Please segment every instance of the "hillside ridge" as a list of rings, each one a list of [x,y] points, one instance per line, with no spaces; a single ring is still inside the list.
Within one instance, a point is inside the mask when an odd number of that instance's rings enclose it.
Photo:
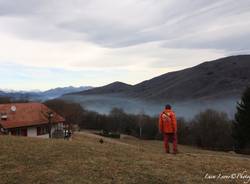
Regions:
[[[74,95],[91,95],[114,94],[139,99],[157,101],[165,100],[172,101],[178,101],[194,99],[213,99],[229,97],[239,97],[239,96],[247,85],[250,85],[250,55],[239,55],[237,56],[231,56],[218,59],[211,61],[207,61],[196,66],[181,70],[167,73],[142,82],[135,85],[130,85],[119,82],[112,83],[101,87],[95,88],[82,92],[74,93]]]

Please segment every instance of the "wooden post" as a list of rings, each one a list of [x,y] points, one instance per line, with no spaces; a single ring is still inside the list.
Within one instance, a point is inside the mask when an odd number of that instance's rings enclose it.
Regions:
[[[142,136],[142,127],[140,127],[140,139]]]
[[[52,138],[52,132],[51,134],[52,125],[52,121],[53,113],[52,112],[48,112],[49,128],[49,138]]]
[[[140,137],[141,139],[142,136],[142,129],[143,125],[144,121],[143,123],[144,119],[144,109],[142,109],[139,116],[139,129],[140,133],[139,131]]]

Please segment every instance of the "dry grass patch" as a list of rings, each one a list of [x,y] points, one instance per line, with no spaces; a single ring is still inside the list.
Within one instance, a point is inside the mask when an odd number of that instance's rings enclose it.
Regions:
[[[172,184],[179,183],[242,183],[242,180],[204,180],[205,173],[216,174],[229,174],[246,170],[250,173],[250,158],[219,152],[206,151],[184,146],[180,147],[181,154],[175,155],[165,155],[162,149],[162,143],[158,141],[145,141],[129,139],[125,139],[120,141],[104,138],[104,144],[99,144],[99,136],[92,136],[87,133],[85,133],[75,135],[72,141],[58,140],[50,140],[31,138],[4,136],[0,136],[0,144],[1,148],[0,157],[0,184],[22,183],[29,184],[55,183],[66,184],[77,184],[112,183],[117,184],[122,183],[135,184],[140,183],[147,184],[168,183]]]

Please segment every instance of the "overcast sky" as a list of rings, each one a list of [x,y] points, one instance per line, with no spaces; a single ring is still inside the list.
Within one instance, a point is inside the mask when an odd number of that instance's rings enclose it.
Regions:
[[[0,0],[0,89],[29,89],[39,89],[43,90],[60,86],[79,86],[83,85],[100,86],[116,81],[120,81],[133,84],[146,80],[167,72],[177,70],[196,65],[202,62],[211,60],[226,56],[240,54],[250,54],[250,0],[244,0],[127,0],[123,1],[113,0]]]

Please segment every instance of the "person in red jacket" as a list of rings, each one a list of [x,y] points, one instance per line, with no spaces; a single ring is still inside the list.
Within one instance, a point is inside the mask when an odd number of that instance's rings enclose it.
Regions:
[[[164,144],[166,153],[170,153],[169,146],[169,139],[171,138],[173,142],[173,153],[176,154],[177,152],[177,123],[175,114],[172,110],[170,105],[166,105],[165,108],[165,110],[160,114],[159,121],[159,130],[163,135]]]

